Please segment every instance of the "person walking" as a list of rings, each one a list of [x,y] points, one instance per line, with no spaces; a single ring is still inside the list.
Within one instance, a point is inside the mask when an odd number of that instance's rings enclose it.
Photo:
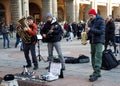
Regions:
[[[9,34],[8,25],[7,27],[5,23],[2,24],[2,29],[3,41],[3,48],[9,48],[10,48],[10,41]],[[6,46],[6,40],[7,42],[7,47]]]
[[[37,70],[38,68],[38,63],[36,55],[35,46],[35,45],[37,41],[37,37],[36,39],[37,35],[36,37],[37,33],[37,26],[34,22],[34,18],[32,16],[28,16],[27,19],[28,24],[29,28],[25,27],[24,30],[24,32],[25,30],[27,34],[28,33],[31,37],[31,43],[25,43],[24,41],[24,53],[27,64],[28,65],[25,65],[23,66],[28,68],[32,67],[32,63],[33,62],[34,66],[33,70]],[[29,51],[31,51],[32,58],[32,62],[31,62],[29,55]]]
[[[103,19],[96,13],[95,9],[91,9],[88,13],[89,17],[89,19],[88,23],[85,28],[85,30],[88,34],[88,39],[90,40],[91,52],[91,61],[93,69],[93,71],[92,75],[90,75],[89,81],[94,82],[92,81],[96,81],[100,76],[101,78],[101,69],[102,59],[103,45],[105,42],[105,23],[104,19]]]
[[[48,61],[50,61],[50,63],[53,61],[53,48],[55,47],[56,50],[60,59],[60,61],[62,64],[62,69],[65,70],[65,61],[63,56],[62,53],[60,42],[62,38],[63,31],[62,28],[57,21],[56,18],[52,17],[53,16],[49,13],[47,13],[46,16],[47,21],[44,26],[42,30],[41,29],[41,34],[43,38],[42,41],[47,43],[48,51]],[[49,66],[48,68],[50,68],[50,64]]]

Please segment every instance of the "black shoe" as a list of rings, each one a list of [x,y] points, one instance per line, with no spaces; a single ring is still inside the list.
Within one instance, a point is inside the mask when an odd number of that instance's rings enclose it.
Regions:
[[[33,70],[37,70],[38,68],[39,67],[34,67]]]
[[[93,74],[88,77],[93,77],[94,75]],[[97,77],[101,77],[101,75],[96,75]]]
[[[98,78],[98,77],[94,75],[90,77],[89,80],[91,82],[93,82],[97,80]]]
[[[23,65],[23,67],[29,68],[33,66],[30,65]]]
[[[49,68],[49,66],[44,69],[48,70]]]

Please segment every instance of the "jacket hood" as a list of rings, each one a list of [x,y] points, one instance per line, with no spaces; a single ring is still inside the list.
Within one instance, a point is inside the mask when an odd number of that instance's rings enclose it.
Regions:
[[[55,17],[54,17],[53,16],[51,23],[52,24],[58,21],[57,20]]]

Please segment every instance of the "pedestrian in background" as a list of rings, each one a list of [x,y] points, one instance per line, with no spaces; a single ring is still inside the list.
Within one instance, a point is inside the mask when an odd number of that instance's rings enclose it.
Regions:
[[[89,41],[90,39],[91,53],[91,59],[93,70],[93,72],[89,79],[91,82],[96,81],[100,76],[101,78],[101,69],[102,59],[103,45],[105,41],[105,21],[98,15],[94,9],[91,9],[88,13],[90,20],[89,18],[88,25],[86,25],[85,31],[89,34],[88,37]]]
[[[116,44],[115,44],[115,24],[111,16],[109,16],[106,18],[106,30],[105,30],[105,50],[107,50],[108,45],[111,45],[112,44],[114,46],[114,53],[116,53]],[[110,43],[112,43],[110,44]]]
[[[2,25],[2,29],[3,41],[3,48],[10,48],[10,43],[9,32],[8,27],[4,22]],[[6,46],[6,42],[7,40],[7,44]]]

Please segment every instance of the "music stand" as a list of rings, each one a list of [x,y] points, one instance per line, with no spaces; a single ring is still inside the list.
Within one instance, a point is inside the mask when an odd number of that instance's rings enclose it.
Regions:
[[[45,62],[46,62],[42,56],[41,57],[40,50],[40,40],[42,40],[42,36],[41,35],[37,35],[37,39],[38,47],[37,45],[38,49],[38,53],[37,57],[39,57],[39,61],[41,61],[41,59]]]

